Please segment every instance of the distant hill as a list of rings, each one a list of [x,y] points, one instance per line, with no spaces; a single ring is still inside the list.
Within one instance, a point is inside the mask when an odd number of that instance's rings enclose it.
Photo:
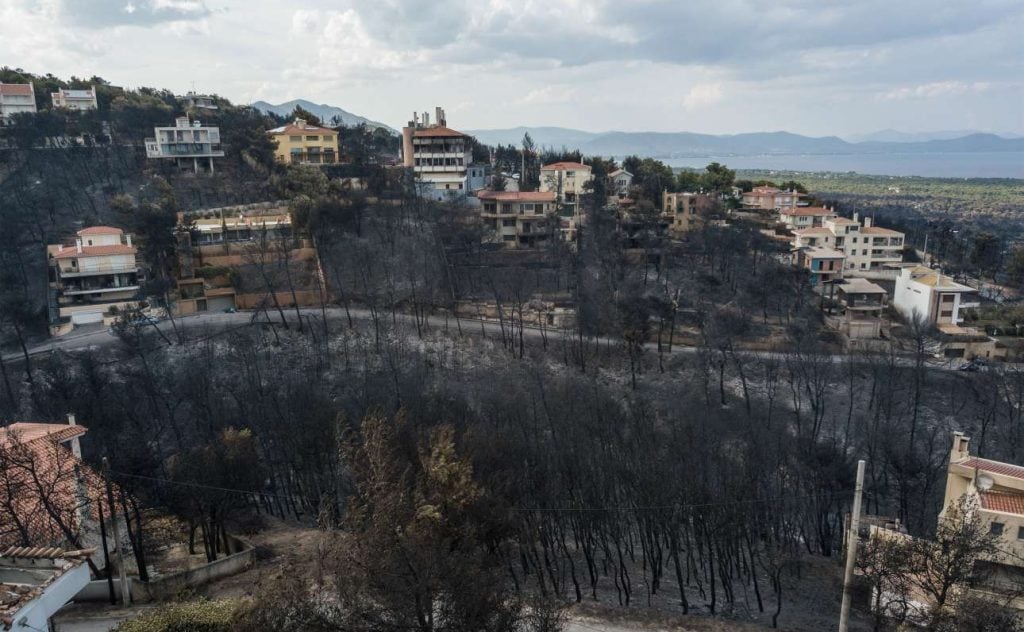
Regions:
[[[262,101],[253,102],[252,107],[264,112],[271,112],[280,116],[287,116],[293,111],[297,105],[319,117],[323,123],[328,124],[336,117],[346,126],[356,126],[364,124],[372,128],[382,128],[396,134],[396,130],[386,125],[349,112],[341,108],[325,104],[316,104],[303,99],[296,99],[275,105]]]
[[[597,133],[558,127],[519,127],[508,129],[466,131],[485,144],[519,144],[527,131],[539,147],[578,149],[586,154],[619,156],[633,154],[656,157],[781,155],[808,154],[949,153],[974,152],[1024,152],[1024,139],[1001,137],[993,134],[971,133],[958,137],[917,140],[850,142],[835,136],[811,137],[785,132],[765,132],[730,135],[714,135],[685,132],[609,132]]]
[[[935,140],[947,140],[960,138],[977,134],[984,133],[977,130],[952,130],[925,132],[905,132],[893,129],[886,129],[869,133],[846,136],[844,139],[852,143],[875,142],[905,143],[924,142]],[[1008,135],[1003,136],[1007,138],[1012,138]]]

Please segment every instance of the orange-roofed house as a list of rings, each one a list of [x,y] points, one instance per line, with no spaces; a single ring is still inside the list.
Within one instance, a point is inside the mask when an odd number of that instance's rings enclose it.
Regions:
[[[467,170],[472,160],[472,153],[469,143],[470,137],[447,126],[446,114],[443,108],[437,107],[435,111],[435,119],[432,124],[429,113],[414,113],[413,118],[402,130],[402,165],[413,172],[419,196],[431,199],[442,200],[463,197],[469,192]]]
[[[484,190],[476,194],[481,203],[481,215],[485,228],[494,240],[510,248],[534,246],[548,238],[550,225],[555,209],[555,194],[551,192],[496,191]]]
[[[100,475],[81,460],[80,437],[86,433],[86,428],[76,424],[73,415],[68,415],[68,424],[29,423],[19,422],[0,428],[0,548],[30,546],[53,546],[77,549],[95,546],[99,543],[97,502],[105,492],[105,483]]]
[[[823,226],[825,220],[836,217],[835,210],[823,207],[811,207],[791,207],[780,210],[779,217],[779,221],[784,224],[791,230]]]
[[[757,186],[750,191],[742,194],[741,203],[744,208],[764,210],[780,210],[798,207],[802,194],[794,190],[788,191],[769,186]]]
[[[895,230],[874,226],[871,218],[866,216],[861,223],[856,212],[851,219],[832,214],[821,218],[821,225],[794,229],[791,245],[794,250],[810,246],[821,246],[841,251],[845,256],[845,268],[846,276],[873,276],[881,278],[892,278],[891,266],[902,262],[902,251],[904,244],[904,234]]]
[[[338,131],[326,127],[313,125],[302,119],[297,119],[285,125],[268,131],[269,136],[276,142],[275,157],[278,162],[289,164],[336,164],[338,160]]]
[[[110,308],[122,309],[131,305],[137,300],[140,288],[136,251],[131,237],[118,228],[107,226],[94,226],[78,230],[73,245],[57,244],[46,246],[50,268],[50,286],[54,299],[51,303],[51,319],[61,323],[77,325],[112,321],[116,316]]]
[[[37,109],[33,83],[0,83],[0,124],[6,124],[13,115],[23,113],[35,113]]]
[[[1024,466],[1006,463],[978,457],[969,453],[970,438],[962,432],[954,432],[948,467],[944,501],[940,519],[965,495],[977,510],[986,529],[991,533],[999,537],[998,546],[1005,553],[998,562],[989,562],[995,579],[1008,576],[1022,578],[1024,571]]]

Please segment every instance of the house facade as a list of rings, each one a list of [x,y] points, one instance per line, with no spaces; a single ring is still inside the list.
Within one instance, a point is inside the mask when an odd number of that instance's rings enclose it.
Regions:
[[[957,282],[937,270],[933,270],[924,266],[917,265],[901,268],[897,276],[893,299],[894,306],[907,318],[922,317],[927,322],[934,325],[959,325],[963,320],[962,309],[978,306],[975,289]]]
[[[808,271],[811,287],[819,287],[827,283],[843,277],[845,266],[845,254],[835,249],[822,246],[804,246],[795,251],[794,261],[797,266]]]
[[[37,109],[33,82],[22,84],[0,83],[0,124],[8,123],[12,116],[22,113],[35,113]]]
[[[301,119],[296,119],[291,123],[269,130],[268,135],[276,142],[275,159],[282,164],[336,164],[339,160],[338,131],[325,127],[312,125]]]
[[[111,308],[122,309],[133,305],[138,298],[140,287],[138,266],[136,260],[136,249],[132,244],[132,238],[120,229],[107,226],[95,226],[78,231],[73,245],[56,244],[47,246],[47,253],[50,266],[50,287],[54,298],[55,316],[62,322],[69,322],[73,325],[113,321],[114,315]]]
[[[402,131],[402,165],[413,172],[418,192],[421,196],[437,200],[465,196],[469,191],[468,168],[473,159],[468,136],[447,126],[446,113],[439,106],[435,110],[435,122],[431,124],[429,113],[415,114]]]
[[[779,210],[793,208],[799,205],[801,194],[794,190],[787,191],[769,186],[758,186],[747,192],[743,193],[741,197],[741,203],[744,208],[762,210]]]
[[[486,190],[478,192],[477,197],[481,203],[481,216],[485,227],[494,241],[500,242],[506,247],[513,248],[534,246],[547,239],[550,233],[549,222],[553,221],[556,200],[555,193],[549,192],[490,191]]]
[[[91,87],[85,89],[59,89],[58,91],[51,93],[52,104],[54,108],[58,108],[77,111],[93,110],[98,108],[98,105],[95,88]]]
[[[185,108],[192,109],[199,109],[214,110],[218,109],[215,97],[208,95],[204,95],[198,94],[192,91],[190,91],[183,96],[178,97],[183,103]]]
[[[671,192],[664,190],[662,196],[662,209],[661,216],[663,221],[667,223],[668,231],[675,233],[685,233],[697,227],[699,222],[700,215],[699,211],[701,203],[707,200],[707,196],[699,194],[683,192]]]
[[[617,169],[608,175],[611,191],[620,198],[627,197],[633,180],[634,175],[623,169]]]
[[[11,632],[38,632],[55,629],[50,619],[90,583],[90,571],[85,562],[88,551],[65,551],[59,548],[47,547],[11,547],[0,554],[0,629]]]
[[[822,207],[788,207],[779,211],[779,221],[783,224],[790,230],[797,230],[807,228],[823,226],[825,220],[837,217],[833,209]]]
[[[204,127],[199,120],[192,121],[187,117],[180,117],[175,120],[174,126],[154,128],[155,137],[144,140],[148,159],[173,160],[180,169],[190,166],[195,173],[206,167],[211,173],[215,170],[213,159],[225,156],[221,146],[219,127]]]
[[[854,213],[853,220],[837,216],[823,218],[821,226],[794,230],[791,244],[794,250],[810,246],[821,246],[841,251],[845,256],[844,267],[847,274],[860,274],[868,272],[880,272],[902,261],[902,253],[904,242],[904,234],[897,231],[874,226],[871,218],[865,218],[862,225],[858,220],[858,215]]]

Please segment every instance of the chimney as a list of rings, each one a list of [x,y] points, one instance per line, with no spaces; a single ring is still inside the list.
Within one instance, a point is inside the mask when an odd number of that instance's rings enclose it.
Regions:
[[[76,458],[81,459],[81,451],[79,437],[75,436],[71,441],[71,448],[72,452]],[[74,413],[68,413],[67,416],[68,424],[72,426],[77,426],[76,418]]]
[[[77,237],[76,240],[76,249],[77,253],[81,254],[82,252],[82,241],[81,237]]]
[[[871,217],[865,217],[864,220],[864,228],[868,228],[872,226],[873,220]]]
[[[296,118],[294,122],[295,126],[299,128],[300,129],[305,129],[307,124],[305,119],[297,118]]]
[[[444,111],[440,106],[435,106],[435,115],[436,123],[440,126],[445,126],[446,124],[445,116]]]
[[[424,112],[422,116],[423,116],[423,121],[424,127],[429,127],[430,125],[430,116],[428,112]]]
[[[128,246],[132,246],[132,238],[131,234],[125,234],[126,241],[126,245]]]
[[[963,432],[957,431],[953,433],[953,438],[952,447],[950,455],[950,462],[957,462],[970,456],[969,451],[969,444],[970,438],[965,436]]]
[[[859,212],[854,212],[852,218],[853,221],[855,222],[859,222]]]

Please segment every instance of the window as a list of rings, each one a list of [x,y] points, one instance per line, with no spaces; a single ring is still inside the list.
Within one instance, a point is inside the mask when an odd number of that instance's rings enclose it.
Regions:
[[[307,141],[319,141],[319,136],[315,135],[307,135],[306,138]]]
[[[992,522],[990,526],[990,533],[998,536],[1003,534],[1004,524],[999,522]]]
[[[289,136],[289,141],[292,142],[301,142],[302,139],[301,136],[291,135],[293,136]]]
[[[507,227],[513,227],[517,224],[515,219],[505,219],[503,220],[502,221],[502,226]]]
[[[1024,527],[1018,527],[1017,538],[1019,540],[1024,540]]]

